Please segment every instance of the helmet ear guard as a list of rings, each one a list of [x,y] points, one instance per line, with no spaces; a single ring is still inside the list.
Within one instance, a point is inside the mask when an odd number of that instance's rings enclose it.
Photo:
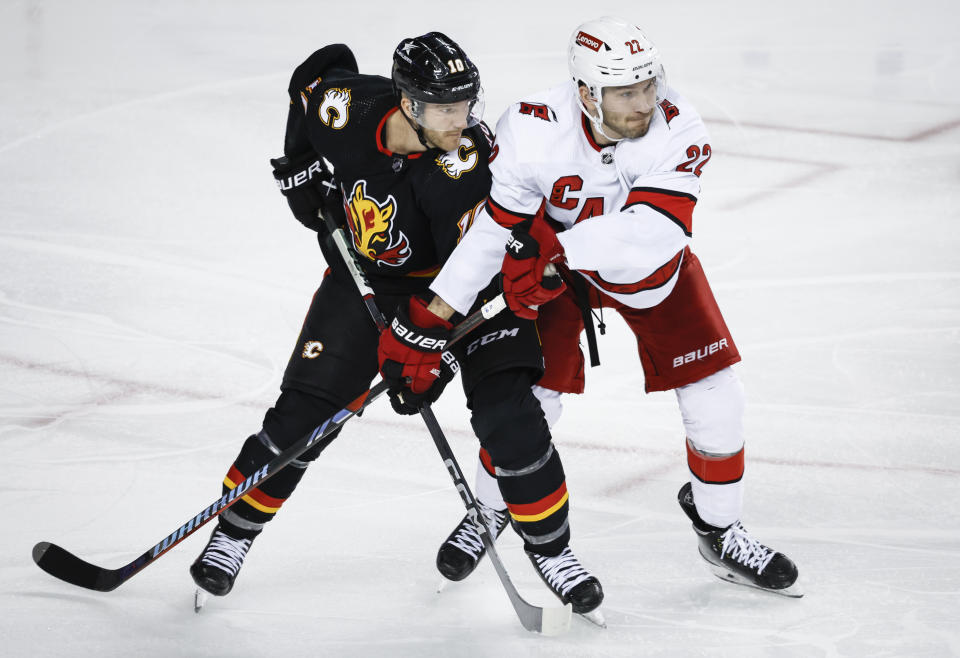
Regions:
[[[599,132],[610,139],[603,131],[602,88],[625,86],[653,78],[656,82],[657,102],[663,100],[667,90],[665,72],[661,63],[659,51],[639,28],[621,19],[612,17],[602,17],[582,24],[572,33],[568,47],[568,68],[572,79],[576,84],[586,86],[590,99],[595,102],[596,114],[592,114],[583,103],[578,92],[577,99],[581,109]]]

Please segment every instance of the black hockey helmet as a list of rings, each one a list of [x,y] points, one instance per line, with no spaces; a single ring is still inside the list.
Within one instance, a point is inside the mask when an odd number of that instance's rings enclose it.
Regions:
[[[483,104],[483,93],[480,81],[479,71],[460,46],[441,32],[431,32],[421,36],[405,39],[396,47],[393,58],[392,78],[398,102],[402,92],[414,102],[414,114],[418,121],[422,111],[422,103],[449,104],[466,101],[470,103],[468,125],[476,125],[482,116]]]

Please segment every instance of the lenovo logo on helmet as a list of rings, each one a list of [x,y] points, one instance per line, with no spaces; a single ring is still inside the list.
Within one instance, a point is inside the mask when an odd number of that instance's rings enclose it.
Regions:
[[[575,40],[579,44],[598,52],[603,42],[599,39],[588,34],[580,30]]]

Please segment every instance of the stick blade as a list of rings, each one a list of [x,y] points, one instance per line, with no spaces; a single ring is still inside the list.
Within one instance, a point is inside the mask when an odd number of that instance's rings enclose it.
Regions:
[[[52,576],[73,585],[97,591],[113,591],[123,580],[117,578],[114,571],[104,569],[83,560],[62,548],[49,542],[39,542],[33,547],[32,554],[34,562],[43,570]]]
[[[542,610],[542,616],[540,622],[540,633],[545,636],[555,636],[564,634],[569,630],[572,616],[572,608],[569,603],[559,607],[544,607]]]

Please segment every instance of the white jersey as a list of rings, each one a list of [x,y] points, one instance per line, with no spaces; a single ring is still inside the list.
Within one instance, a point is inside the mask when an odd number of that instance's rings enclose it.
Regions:
[[[500,269],[511,226],[542,211],[561,226],[557,236],[564,249],[567,266],[583,275],[591,284],[631,308],[649,308],[663,301],[672,292],[692,229],[692,212],[700,193],[699,176],[711,153],[702,119],[690,104],[671,89],[655,111],[647,135],[603,147],[595,143],[576,99],[577,87],[572,81],[509,107],[499,121],[490,167],[494,177],[485,212],[481,212],[430,288],[460,313],[467,313],[477,294]]]

